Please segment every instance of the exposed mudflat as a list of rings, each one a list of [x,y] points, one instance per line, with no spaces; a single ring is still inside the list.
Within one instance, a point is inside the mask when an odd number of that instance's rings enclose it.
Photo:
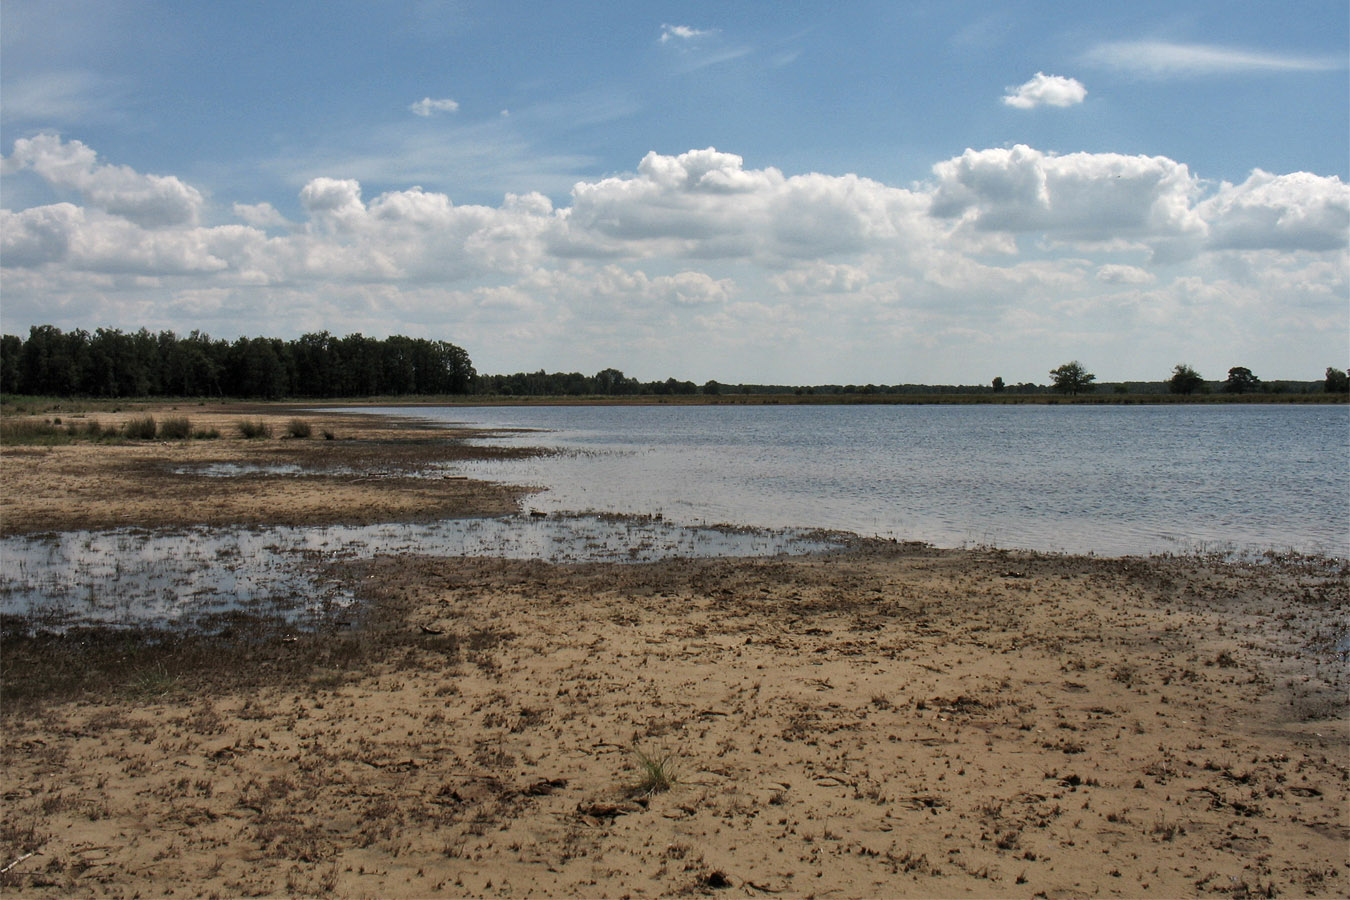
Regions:
[[[151,410],[158,418],[187,417],[194,430],[219,432],[217,439],[6,447],[0,455],[0,474],[6,487],[0,497],[0,535],[48,531],[211,524],[334,524],[513,513],[523,490],[455,477],[456,460],[518,455],[524,451],[472,446],[463,440],[470,433],[360,415],[214,404],[203,408],[184,406]],[[92,421],[111,428],[144,413],[139,410],[62,417],[62,425],[82,427]],[[245,439],[238,434],[239,424],[259,422],[272,429],[271,438]],[[285,438],[289,422],[298,417],[312,425],[311,438]]]
[[[1350,892],[1350,723],[1346,710],[1348,567],[1333,560],[1102,559],[867,543],[819,556],[584,564],[400,554],[347,558],[333,570],[360,598],[362,614],[295,635],[251,619],[221,637],[82,631],[43,636],[12,622],[5,639],[0,886],[11,896],[797,896],[1343,896]],[[12,508],[61,531],[108,522],[116,497],[77,511],[86,482],[73,478],[64,499],[50,471],[79,471],[78,455],[105,453],[103,490],[151,489],[168,465],[143,456],[198,453],[249,466],[270,451],[289,460],[337,441],[221,441],[179,448],[57,446],[32,470],[4,452],[6,533]],[[457,485],[413,475],[418,460],[392,495],[292,476],[284,493],[262,476],[169,475],[185,505],[201,481],[229,483],[232,502],[190,506],[172,524],[288,523],[295,510],[273,508],[293,490],[317,522],[445,516]],[[642,755],[673,776],[667,790],[638,787]],[[386,422],[392,450],[408,434]]]

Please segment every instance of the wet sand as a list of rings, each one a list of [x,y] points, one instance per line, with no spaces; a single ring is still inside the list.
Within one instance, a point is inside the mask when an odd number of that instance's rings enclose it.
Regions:
[[[1350,577],[1344,562],[1286,557],[1253,564],[1202,558],[1116,560],[864,542],[824,557],[565,565],[485,559],[380,556],[340,563],[370,610],[364,620],[311,634],[252,635],[247,645],[101,646],[93,636],[6,639],[0,890],[11,896],[882,896],[1343,896],[1350,892],[1350,749],[1345,646]],[[315,415],[315,439],[4,450],[4,532],[135,524],[374,521],[462,514],[519,500],[496,487],[413,477],[417,469],[473,450],[425,429]],[[366,484],[350,473],[302,478],[165,476],[181,459],[252,462],[330,453],[407,469]],[[639,787],[641,754],[673,776],[668,790]],[[88,668],[89,677],[61,681],[45,667]],[[318,438],[322,426],[350,435],[351,448]]]

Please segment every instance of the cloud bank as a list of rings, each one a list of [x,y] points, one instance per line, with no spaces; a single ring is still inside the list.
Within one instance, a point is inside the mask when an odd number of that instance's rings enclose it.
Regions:
[[[298,192],[299,221],[290,221],[268,200],[214,209],[202,193],[174,176],[144,174],[104,161],[81,142],[49,134],[17,141],[3,165],[8,177],[37,177],[62,198],[58,202],[0,212],[6,330],[42,323],[292,335],[311,330],[426,335],[462,342],[483,371],[618,366],[642,377],[802,382],[1039,380],[1058,357],[1085,358],[1103,378],[1162,377],[1179,358],[1216,373],[1240,362],[1256,369],[1312,358],[1310,378],[1327,365],[1344,365],[1350,189],[1336,177],[1255,171],[1242,183],[1209,183],[1169,158],[1096,153],[1050,154],[1027,146],[974,150],[934,163],[927,181],[901,187],[850,174],[786,174],[774,167],[747,168],[741,156],[709,148],[672,155],[649,152],[630,173],[575,183],[568,202],[558,206],[542,193],[508,194],[499,205],[456,205],[448,195],[412,187],[367,197],[357,180],[315,176]]]

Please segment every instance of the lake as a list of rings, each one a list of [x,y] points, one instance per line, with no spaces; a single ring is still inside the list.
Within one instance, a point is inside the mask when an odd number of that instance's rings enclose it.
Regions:
[[[480,427],[533,429],[532,433],[494,437],[491,442],[551,447],[555,453],[526,460],[479,462],[460,469],[473,477],[542,487],[528,504],[544,512],[603,512],[659,515],[674,523],[834,529],[950,547],[982,545],[1115,556],[1167,552],[1288,550],[1350,557],[1350,407],[1311,405],[727,405],[706,406],[508,406],[362,409]]]

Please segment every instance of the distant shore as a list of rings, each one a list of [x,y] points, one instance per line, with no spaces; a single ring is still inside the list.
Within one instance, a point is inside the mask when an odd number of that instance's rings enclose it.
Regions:
[[[219,635],[93,629],[53,635],[22,621],[5,621],[0,891],[22,897],[158,895],[595,896],[711,894],[869,896],[1346,895],[1350,770],[1346,615],[1350,610],[1350,565],[1294,555],[1241,563],[1203,556],[1109,559],[862,541],[825,556],[568,565],[399,554],[331,560],[332,571],[362,598],[361,611],[301,632],[243,616]],[[467,444],[468,432],[302,404],[182,404],[36,412],[35,418],[114,432],[135,417],[188,418],[200,439],[9,444],[0,453],[0,523],[6,536],[78,529],[407,521],[518,512],[521,491],[459,478],[425,478],[426,467],[507,451]],[[229,463],[242,474],[209,478],[204,468]],[[300,468],[300,475],[267,474],[279,463]]]

